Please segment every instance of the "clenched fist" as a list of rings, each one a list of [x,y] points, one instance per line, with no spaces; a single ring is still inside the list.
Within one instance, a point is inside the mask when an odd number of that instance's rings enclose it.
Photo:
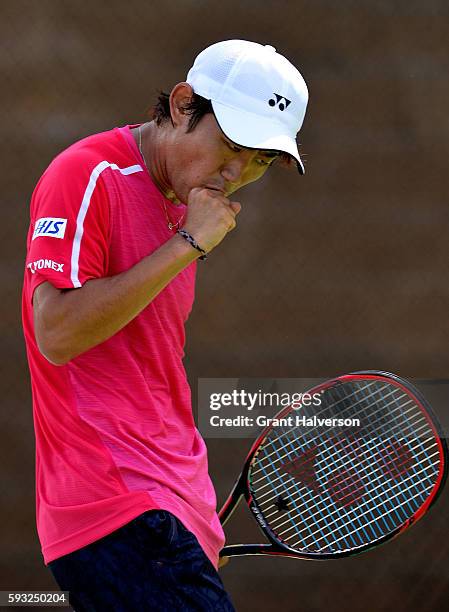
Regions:
[[[209,188],[195,188],[190,191],[188,199],[187,219],[184,225],[184,229],[191,234],[201,248],[208,252],[210,251],[222,241],[226,234],[236,226],[236,215],[240,212],[241,207],[240,203],[231,201],[220,191]]]

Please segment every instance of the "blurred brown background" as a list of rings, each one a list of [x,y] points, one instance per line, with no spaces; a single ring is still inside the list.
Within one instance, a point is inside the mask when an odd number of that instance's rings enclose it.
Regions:
[[[35,183],[52,158],[70,143],[91,133],[142,120],[157,91],[183,80],[198,51],[220,39],[243,38],[273,45],[299,67],[309,85],[310,103],[301,139],[307,163],[306,178],[279,167],[241,193],[242,210],[237,228],[199,269],[196,306],[188,326],[187,367],[195,398],[197,377],[325,377],[362,368],[390,370],[406,377],[449,379],[448,313],[448,209],[449,63],[448,46],[449,6],[446,0],[325,0],[210,2],[199,0],[146,1],[0,0],[1,129],[2,271],[1,329],[2,437],[0,532],[0,589],[56,589],[49,571],[43,565],[34,522],[34,448],[29,381],[20,324],[20,293],[23,274],[29,199]],[[448,492],[429,516],[402,538],[368,554],[341,561],[315,563],[274,559],[234,559],[221,573],[239,611],[284,612],[333,610],[436,611],[446,607],[449,587]],[[221,502],[246,456],[248,440],[209,440],[211,470]],[[229,526],[230,542],[261,538],[241,508]],[[447,420],[446,394],[436,394],[437,412]]]

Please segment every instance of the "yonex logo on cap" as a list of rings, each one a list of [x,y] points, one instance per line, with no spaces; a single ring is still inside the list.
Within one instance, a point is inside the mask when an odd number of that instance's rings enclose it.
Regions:
[[[268,104],[273,107],[276,106],[280,111],[284,111],[291,103],[291,100],[287,99],[287,98],[276,93],[274,93],[275,99],[271,98],[270,100],[269,98]]]

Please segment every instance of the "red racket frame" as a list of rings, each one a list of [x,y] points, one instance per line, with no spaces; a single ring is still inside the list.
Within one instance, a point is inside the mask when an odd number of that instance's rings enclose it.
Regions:
[[[446,441],[439,433],[438,429],[443,430],[431,407],[419,391],[407,381],[394,374],[382,371],[366,370],[340,376],[320,384],[307,392],[311,395],[324,390],[340,382],[347,382],[362,379],[384,380],[395,385],[411,396],[420,407],[437,441],[442,465],[438,478],[431,493],[427,499],[414,515],[398,528],[373,542],[346,550],[333,553],[298,552],[279,540],[270,528],[264,518],[263,514],[251,494],[249,479],[249,472],[252,461],[262,443],[274,427],[267,426],[253,444],[247,456],[241,473],[219,513],[221,523],[223,527],[231,516],[241,498],[244,497],[258,524],[270,543],[266,544],[241,544],[225,546],[220,553],[220,558],[225,556],[258,555],[283,556],[308,560],[324,560],[335,559],[355,555],[378,546],[398,536],[423,516],[436,501],[443,488],[446,481],[448,470],[448,451]],[[282,418],[290,412],[293,407],[289,406],[280,411],[274,418]]]

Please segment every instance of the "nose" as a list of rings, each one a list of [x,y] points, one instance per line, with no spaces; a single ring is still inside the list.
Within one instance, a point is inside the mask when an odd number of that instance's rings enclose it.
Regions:
[[[234,185],[238,185],[246,171],[249,164],[250,164],[253,152],[249,151],[242,151],[231,159],[228,159],[222,167],[221,172],[222,177],[229,183]]]

